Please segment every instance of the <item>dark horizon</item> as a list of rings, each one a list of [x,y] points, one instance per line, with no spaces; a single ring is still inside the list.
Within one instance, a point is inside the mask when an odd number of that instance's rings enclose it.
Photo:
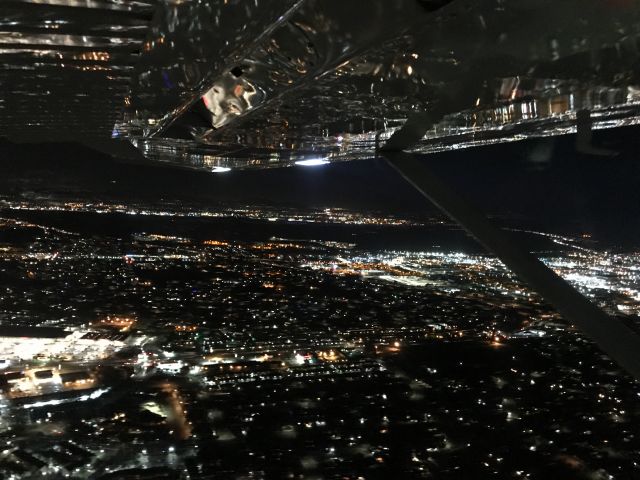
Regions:
[[[136,164],[110,157],[78,144],[16,144],[5,142],[0,145],[4,160],[0,165],[0,190],[5,198],[49,197],[83,201],[146,202],[156,205],[181,203],[213,209],[251,205],[301,209],[342,208],[357,211],[426,217],[442,217],[441,213],[426,201],[380,158],[312,167],[293,167],[253,171],[236,171],[215,174],[154,164]],[[488,215],[510,227],[536,228],[554,233],[573,234],[586,233],[607,244],[636,248],[640,245],[640,222],[627,221],[635,215],[640,204],[640,163],[635,156],[640,144],[639,127],[595,132],[595,142],[620,153],[614,158],[576,154],[573,135],[539,139],[430,155],[422,158],[436,173]]]

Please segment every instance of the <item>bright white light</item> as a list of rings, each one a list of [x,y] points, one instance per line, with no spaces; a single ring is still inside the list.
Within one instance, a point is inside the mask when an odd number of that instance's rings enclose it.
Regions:
[[[216,166],[217,167],[213,167],[211,171],[214,173],[221,173],[228,172],[232,169],[228,167],[224,167]]]
[[[302,160],[296,161],[295,164],[301,166],[316,166],[323,165],[329,163],[329,161],[325,159],[319,158],[315,158],[317,159],[312,159]]]
[[[107,388],[105,389],[100,389],[96,390],[89,394],[87,394],[74,398],[61,399],[57,399],[46,401],[35,402],[30,404],[25,405],[24,404],[22,408],[26,409],[35,408],[46,406],[57,405],[66,403],[70,403],[78,401],[85,401],[99,398],[101,396],[106,393],[111,389]]]

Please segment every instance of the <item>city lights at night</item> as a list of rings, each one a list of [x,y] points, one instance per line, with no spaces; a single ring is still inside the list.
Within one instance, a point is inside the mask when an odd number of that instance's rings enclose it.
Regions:
[[[0,455],[0,480],[376,480],[401,479],[628,480],[640,476],[640,3],[622,0],[484,0],[253,0],[0,0]]]

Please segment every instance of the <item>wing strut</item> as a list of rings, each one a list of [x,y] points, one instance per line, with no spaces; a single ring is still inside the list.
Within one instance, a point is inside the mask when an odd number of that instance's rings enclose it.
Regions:
[[[401,130],[380,151],[392,167],[426,198],[459,224],[488,250],[494,254],[515,274],[527,283],[564,317],[589,337],[611,358],[636,379],[640,381],[640,337],[619,319],[608,315],[592,303],[552,270],[533,255],[519,247],[509,232],[496,227],[478,210],[468,203],[430,171],[425,161],[421,160],[415,155],[401,151],[397,147],[408,147],[403,139],[411,141],[416,137],[415,132],[406,133]],[[423,123],[425,129],[430,122],[426,122],[422,121],[412,122],[411,130],[416,130],[416,123]]]

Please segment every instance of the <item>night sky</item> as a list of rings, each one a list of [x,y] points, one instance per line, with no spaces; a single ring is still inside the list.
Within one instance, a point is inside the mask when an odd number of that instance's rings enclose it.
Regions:
[[[400,214],[436,214],[435,209],[410,187],[381,159],[342,163],[315,167],[301,167],[213,174],[152,164],[136,164],[111,158],[76,144],[13,144],[5,141],[0,146],[0,195],[10,198],[41,196],[118,201],[183,201],[214,209],[219,206],[261,205],[309,208],[342,207],[355,210],[378,211]],[[617,157],[594,157],[576,153],[572,136],[527,141],[432,155],[424,158],[440,176],[487,213],[512,226],[532,227],[560,233],[590,233],[602,241],[634,247],[640,244],[640,166],[637,156],[640,145],[640,129],[634,127],[595,133],[594,144],[619,151]]]

